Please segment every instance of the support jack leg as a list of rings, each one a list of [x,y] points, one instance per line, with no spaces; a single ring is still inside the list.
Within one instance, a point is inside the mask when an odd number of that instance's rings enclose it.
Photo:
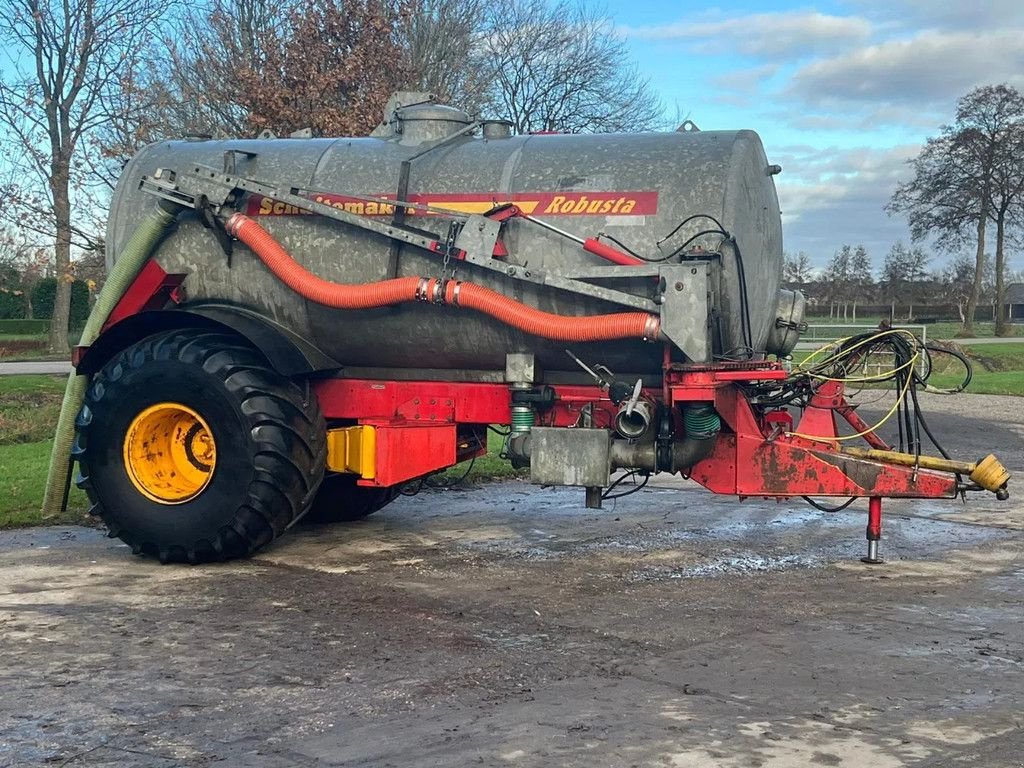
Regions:
[[[866,532],[868,547],[867,555],[861,558],[861,562],[873,565],[878,565],[884,562],[879,556],[879,543],[881,536],[881,497],[869,497],[868,522]]]

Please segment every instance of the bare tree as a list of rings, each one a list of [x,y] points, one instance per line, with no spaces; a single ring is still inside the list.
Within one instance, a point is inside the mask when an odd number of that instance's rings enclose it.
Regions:
[[[405,87],[433,93],[439,100],[456,105],[471,113],[480,113],[493,81],[489,63],[482,53],[482,24],[490,4],[482,0],[411,0],[399,20],[398,35],[408,63]]]
[[[850,245],[844,244],[839,250],[834,253],[825,270],[823,277],[826,284],[830,303],[830,318],[834,317],[838,319],[841,306],[843,320],[847,319],[851,285],[853,249]]]
[[[968,256],[961,254],[955,257],[945,267],[938,276],[946,297],[956,305],[962,326],[966,321],[966,308],[973,287],[975,267],[973,260]]]
[[[127,121],[119,131],[120,157],[125,158],[147,141],[191,135],[252,136],[266,130],[279,135],[310,127],[316,135],[357,135],[367,133],[378,121],[389,94],[403,83],[408,65],[399,43],[400,4],[353,0],[293,0],[284,3],[267,0],[211,0],[208,4],[191,7],[176,24],[164,59],[152,62],[139,83],[140,99],[151,105],[140,121]]]
[[[8,199],[15,201],[19,226],[26,226],[52,237],[55,268],[59,277],[54,312],[50,327],[49,349],[59,353],[68,349],[72,246],[91,246],[91,233],[78,226],[72,215],[75,196],[84,194],[89,170],[81,155],[89,150],[89,138],[109,117],[108,107],[116,103],[123,76],[134,65],[139,48],[152,37],[166,4],[149,0],[0,0],[0,37],[5,41],[7,59],[0,82],[0,126],[4,128],[7,156],[18,177],[5,190]]]
[[[1020,156],[1014,157],[1010,146],[1017,126],[1024,122],[1024,99],[1018,91],[1006,85],[980,87],[960,99],[953,124],[943,127],[940,136],[928,140],[918,157],[911,161],[915,178],[898,186],[887,207],[890,213],[907,213],[914,241],[934,238],[939,248],[954,252],[972,239],[975,246],[975,277],[965,313],[964,332],[973,333],[974,316],[981,292],[985,259],[986,230],[990,220],[999,216],[999,175],[1004,171],[1007,176],[1013,176],[1012,167],[1020,164]],[[1005,267],[1001,262],[997,267],[997,284],[1004,284],[999,276]]]
[[[890,301],[890,319],[895,319],[899,302],[904,301],[908,304],[907,320],[913,319],[915,294],[926,275],[926,268],[931,256],[919,247],[909,248],[900,242],[896,242],[884,259],[880,281],[885,295]]]
[[[543,0],[514,0],[492,6],[480,42],[485,60],[491,63],[495,85],[490,104],[497,116],[510,120],[518,132],[554,131],[572,133],[652,130],[662,122],[662,107],[655,94],[630,61],[624,40],[617,34],[610,19],[590,7],[584,0],[561,0],[553,5]]]
[[[805,251],[801,251],[796,254],[788,253],[784,254],[783,277],[785,282],[799,288],[811,282],[813,278],[813,271],[810,257]]]
[[[989,218],[995,226],[996,243],[994,264],[995,274],[995,336],[1012,335],[1013,330],[1008,324],[1006,313],[1006,265],[1005,250],[1012,223],[1019,223],[1024,205],[1024,96],[1017,93],[1018,104],[1016,109],[1019,117],[1018,121],[1007,126],[1003,138],[995,145],[992,179],[992,203],[989,210]]]
[[[871,259],[865,247],[859,244],[854,249],[849,261],[849,282],[852,305],[852,320],[856,323],[858,302],[869,298],[874,286]]]

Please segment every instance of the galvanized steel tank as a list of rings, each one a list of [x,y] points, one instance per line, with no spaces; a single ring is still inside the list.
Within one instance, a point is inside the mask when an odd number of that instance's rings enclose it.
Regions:
[[[108,226],[108,258],[115,259],[152,198],[139,190],[140,179],[160,168],[183,170],[196,163],[220,169],[231,151],[237,175],[329,194],[328,201],[368,215],[391,217],[391,211],[344,198],[348,195],[396,197],[403,160],[419,155],[409,164],[408,193],[412,200],[481,214],[495,203],[511,201],[536,216],[584,238],[606,232],[644,256],[666,255],[698,230],[715,228],[710,220],[695,220],[658,245],[681,221],[695,214],[713,215],[737,239],[745,267],[754,348],[760,352],[775,326],[782,267],[781,221],[772,174],[758,135],[751,131],[682,131],[673,133],[511,136],[496,122],[420,154],[427,145],[471,124],[468,115],[434,103],[396,108],[371,137],[330,139],[194,140],[160,142],[144,149],[126,166],[113,198]],[[304,300],[279,283],[256,258],[238,248],[231,265],[208,230],[188,216],[155,255],[166,271],[189,273],[185,286],[188,302],[226,302],[247,307],[301,334],[344,366],[414,370],[417,374],[456,378],[486,378],[504,367],[506,352],[533,352],[546,371],[572,371],[575,367],[560,344],[531,337],[470,311],[416,304],[361,312],[334,310]],[[438,275],[440,258],[406,246],[394,254],[390,240],[265,200],[251,199],[246,207],[309,270],[333,282],[364,283],[401,275]],[[513,263],[551,270],[608,263],[528,221],[511,220],[503,236]],[[462,263],[457,278],[480,283],[548,311],[577,316],[622,310],[613,304],[514,280]],[[660,345],[625,341],[577,346],[578,355],[622,373],[652,373],[661,369]],[[723,335],[720,353],[742,345],[739,286],[735,260],[727,247],[723,249],[721,280],[716,299]],[[407,222],[443,236],[447,223],[441,217],[414,215]],[[713,247],[718,237],[700,241]]]

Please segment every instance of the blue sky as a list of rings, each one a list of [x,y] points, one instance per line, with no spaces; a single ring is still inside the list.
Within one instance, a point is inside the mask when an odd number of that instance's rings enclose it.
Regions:
[[[843,243],[866,244],[877,268],[894,240],[909,240],[905,221],[888,217],[882,209],[897,181],[909,176],[905,162],[952,116],[956,99],[977,85],[1006,82],[1024,90],[1024,0],[853,0],[808,4],[778,0],[713,5],[663,0],[607,0],[607,10],[626,39],[640,69],[674,115],[677,110],[705,130],[751,128],[761,134],[770,160],[785,168],[777,182],[784,214],[785,248],[790,251],[806,250],[819,266]],[[1009,268],[1024,268],[1024,257],[1014,252]]]

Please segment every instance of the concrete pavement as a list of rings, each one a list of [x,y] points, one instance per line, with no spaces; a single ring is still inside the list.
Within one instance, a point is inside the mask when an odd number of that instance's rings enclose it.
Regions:
[[[0,375],[37,374],[69,374],[73,370],[70,361],[18,361],[16,362],[0,362]]]

